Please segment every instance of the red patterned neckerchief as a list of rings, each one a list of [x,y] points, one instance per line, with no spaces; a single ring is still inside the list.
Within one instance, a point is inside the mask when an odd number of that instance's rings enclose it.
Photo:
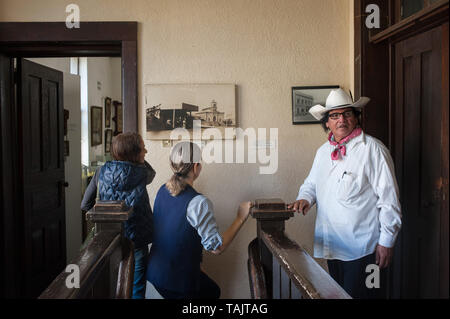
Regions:
[[[332,161],[333,160],[337,160],[346,155],[346,145],[349,141],[355,137],[359,136],[362,132],[362,129],[358,127],[353,130],[351,134],[350,134],[339,142],[339,143],[335,141],[332,132],[329,133],[328,139],[331,145],[335,146],[335,148],[331,154]]]

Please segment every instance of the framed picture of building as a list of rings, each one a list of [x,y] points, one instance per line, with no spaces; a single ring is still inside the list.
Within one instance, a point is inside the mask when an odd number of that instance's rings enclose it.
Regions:
[[[325,102],[331,90],[339,88],[338,84],[330,86],[302,86],[292,87],[292,124],[306,124],[321,123],[313,117],[309,112],[309,109],[316,104],[320,104],[325,106]]]
[[[225,133],[226,128],[234,129],[236,126],[236,88],[234,84],[148,84],[145,90],[145,113],[143,126],[146,130],[146,139],[159,140],[178,139],[171,137],[171,132],[178,128],[186,129],[192,136],[192,132],[195,128],[203,131],[209,128],[217,128],[216,132],[220,133],[220,137],[215,136],[212,138],[218,138],[222,139],[226,138]],[[202,139],[211,139],[211,136],[208,138],[201,136]]]
[[[103,126],[102,119],[102,107],[95,106],[91,106],[91,146],[96,146],[102,144],[102,124]]]

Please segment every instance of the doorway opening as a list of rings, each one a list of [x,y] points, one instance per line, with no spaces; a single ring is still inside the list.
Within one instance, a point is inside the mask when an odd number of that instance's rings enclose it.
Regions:
[[[79,163],[84,163],[86,178],[94,167],[108,159],[108,147],[105,142],[109,142],[113,134],[122,131],[137,131],[137,22],[83,22],[78,29],[67,29],[64,22],[28,23],[0,23],[0,131],[0,161],[2,171],[0,189],[3,215],[0,223],[2,240],[0,255],[3,262],[0,269],[2,297],[37,297],[64,268],[75,252],[75,248],[82,238],[79,229],[73,229],[74,237],[66,229],[71,229],[71,219],[63,216],[69,201],[65,188],[72,187],[66,180],[71,174],[64,172],[64,157],[68,161],[72,153]],[[88,68],[91,60],[91,70],[103,64],[114,66],[108,77],[115,79],[114,84],[98,78],[86,87],[87,102],[83,104],[83,84],[81,71],[84,62]],[[76,83],[78,77],[80,93],[79,98],[80,106],[79,123],[77,120],[77,107],[66,113],[64,122],[64,109],[72,104],[64,100],[63,83]],[[66,61],[64,68],[70,69],[66,76],[62,72],[42,65],[56,63],[47,58],[58,58]],[[100,124],[93,133],[91,106],[101,107]],[[78,226],[81,220],[80,211],[81,192],[76,191],[69,194],[78,198]],[[41,211],[48,211],[50,206],[62,206],[63,210],[57,210],[44,216]],[[104,110],[110,102],[109,123]],[[78,75],[69,74],[74,69],[77,61]],[[48,181],[48,187],[42,187],[40,181]],[[48,168],[58,169],[58,174],[50,172]],[[14,60],[18,66],[18,72],[14,73]],[[93,100],[89,100],[89,91],[94,94]],[[39,156],[33,156],[35,150],[39,150]],[[98,74],[103,75],[106,71],[98,70]],[[79,137],[70,135],[78,132]],[[72,92],[72,99],[78,95]],[[83,123],[88,129],[82,130]],[[65,134],[63,127],[67,121]],[[79,155],[73,152],[79,149]],[[71,205],[75,207],[75,198]],[[16,92],[14,86],[20,87]]]

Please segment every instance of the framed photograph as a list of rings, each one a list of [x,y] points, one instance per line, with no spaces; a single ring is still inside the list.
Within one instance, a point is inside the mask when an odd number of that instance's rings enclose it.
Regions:
[[[111,98],[107,97],[105,99],[105,128],[109,128],[110,127],[111,119]]]
[[[114,109],[115,114],[113,119],[115,123],[115,125],[114,136],[115,136],[123,132],[123,110],[122,103],[118,101],[113,101]]]
[[[112,129],[106,129],[105,132],[105,153],[109,153],[111,152],[111,148],[112,138],[113,134]]]
[[[292,124],[302,124],[321,123],[317,120],[309,113],[309,109],[313,106],[317,104],[325,105],[326,98],[327,98],[331,90],[339,88],[338,84],[331,86],[314,86],[292,87]]]
[[[143,126],[146,130],[146,138],[154,140],[169,140],[173,130],[179,128],[184,128],[192,135],[194,124],[203,131],[209,128],[217,128],[221,133],[222,139],[224,138],[225,128],[236,128],[236,86],[233,84],[148,84],[145,89],[145,98],[146,102],[145,111],[143,119]]]
[[[102,108],[97,106],[91,106],[91,146],[95,146],[103,144],[102,143]]]

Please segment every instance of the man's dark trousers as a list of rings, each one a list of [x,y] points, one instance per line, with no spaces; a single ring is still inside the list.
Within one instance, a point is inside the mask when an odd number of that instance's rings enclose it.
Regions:
[[[330,275],[353,299],[369,299],[378,298],[379,296],[378,288],[368,288],[366,285],[366,278],[373,272],[366,272],[367,265],[371,264],[375,264],[375,252],[359,259],[350,261],[332,260],[327,260]],[[381,270],[380,275],[381,277]]]

